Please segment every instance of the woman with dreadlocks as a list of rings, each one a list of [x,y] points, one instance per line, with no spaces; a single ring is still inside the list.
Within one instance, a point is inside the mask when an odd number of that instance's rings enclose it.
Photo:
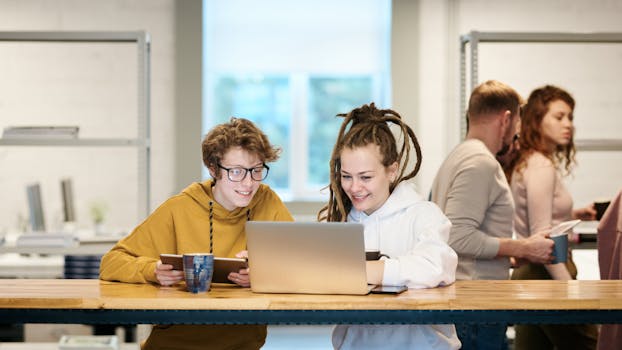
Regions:
[[[458,255],[446,244],[451,224],[435,204],[422,199],[410,181],[417,173],[421,164],[421,150],[416,136],[410,127],[402,121],[399,114],[391,110],[380,110],[372,103],[337,116],[344,117],[330,161],[330,196],[328,204],[318,214],[319,221],[358,222],[364,224],[365,250],[377,250],[381,252],[382,259],[367,262],[367,278],[369,284],[396,285],[406,285],[410,288],[430,288],[454,283]],[[457,349],[461,346],[453,325],[339,325],[333,330],[332,341],[335,349]],[[406,172],[411,153],[411,142],[417,157],[413,171]],[[399,148],[389,124],[399,127],[402,136]]]

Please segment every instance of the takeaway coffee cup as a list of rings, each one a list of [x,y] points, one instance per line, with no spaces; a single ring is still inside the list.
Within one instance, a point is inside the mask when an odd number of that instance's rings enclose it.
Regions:
[[[193,253],[191,254],[183,254],[183,264],[185,281],[187,290],[192,293],[201,293],[206,292],[210,289],[214,266],[214,257],[212,254],[204,253]]]
[[[567,232],[563,232],[550,237],[554,242],[554,246],[553,251],[554,259],[551,263],[555,264],[556,263],[562,263],[567,261],[568,247],[568,236]]]
[[[596,220],[600,220],[604,214],[610,203],[610,201],[608,200],[599,200],[594,202],[594,208],[596,211]]]

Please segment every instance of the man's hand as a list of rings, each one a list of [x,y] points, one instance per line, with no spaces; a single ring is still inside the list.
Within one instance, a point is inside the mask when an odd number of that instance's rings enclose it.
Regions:
[[[531,262],[545,264],[549,263],[555,258],[552,256],[554,241],[548,238],[550,230],[545,231],[539,232],[532,235],[529,238],[523,239],[523,250],[521,258],[527,259]]]

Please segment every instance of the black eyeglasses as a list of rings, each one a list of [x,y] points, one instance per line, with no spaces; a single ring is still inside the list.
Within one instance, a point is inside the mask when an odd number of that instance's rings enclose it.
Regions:
[[[230,181],[235,182],[239,182],[243,181],[246,177],[249,172],[251,175],[251,179],[255,181],[262,181],[268,176],[269,168],[265,163],[260,166],[255,167],[251,168],[245,168],[241,167],[227,168],[217,163],[218,167],[227,171],[227,174]]]

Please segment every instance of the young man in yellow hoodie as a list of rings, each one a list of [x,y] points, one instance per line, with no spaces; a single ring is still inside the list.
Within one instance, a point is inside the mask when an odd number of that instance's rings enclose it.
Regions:
[[[248,220],[261,221],[294,221],[291,215],[276,193],[260,182],[266,178],[269,168],[265,163],[277,160],[281,150],[271,145],[266,135],[249,120],[238,118],[231,118],[230,122],[218,125],[208,133],[202,143],[203,161],[213,179],[200,183],[193,183],[180,193],[168,199],[129,235],[118,242],[102,259],[100,267],[100,278],[104,280],[138,283],[158,283],[164,287],[183,281],[183,272],[172,269],[171,265],[160,263],[159,258],[160,253],[179,254],[197,252],[211,252],[218,257],[241,257],[246,255],[246,243],[245,224]],[[145,350],[160,349],[259,349],[265,342],[267,330],[266,325],[156,325],[141,348]],[[228,275],[231,281],[243,287],[251,286],[247,269]]]

